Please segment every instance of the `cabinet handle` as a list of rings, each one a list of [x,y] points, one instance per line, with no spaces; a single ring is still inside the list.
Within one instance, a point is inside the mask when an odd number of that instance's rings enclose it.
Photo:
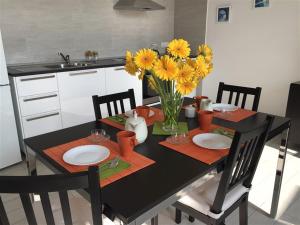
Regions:
[[[56,97],[59,95],[55,94],[50,95],[44,96],[30,98],[24,99],[22,100],[25,102],[33,101],[38,100],[50,98]]]
[[[116,71],[126,70],[125,69],[125,67],[119,67],[117,68],[113,69]]]
[[[70,76],[87,75],[88,74],[95,74],[98,72],[95,70],[93,71],[87,71],[83,72],[69,73]]]
[[[26,119],[27,123],[28,122],[40,119],[54,116],[59,115],[59,112],[55,112],[57,113],[53,113],[45,115],[34,117]]]
[[[36,80],[47,79],[51,78],[55,78],[55,75],[49,75],[51,76],[46,76],[36,77],[28,78],[24,78],[20,80],[22,82]]]

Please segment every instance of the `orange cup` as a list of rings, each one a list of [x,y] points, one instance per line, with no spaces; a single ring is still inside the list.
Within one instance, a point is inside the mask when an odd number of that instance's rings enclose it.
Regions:
[[[197,110],[200,110],[200,107],[202,99],[208,99],[208,97],[206,96],[196,96],[192,99],[194,99],[196,104]]]
[[[146,106],[138,106],[137,108],[136,106],[136,111],[138,115],[139,116],[144,117],[146,119],[149,117],[150,107]]]
[[[200,129],[206,132],[209,132],[210,131],[211,123],[212,125],[213,116],[213,112],[211,111],[200,110],[199,112],[198,110],[198,120]]]
[[[117,133],[117,140],[119,145],[120,151],[121,156],[126,157],[130,156],[133,151],[134,148],[137,143],[136,136],[135,132],[129,131],[121,131]]]

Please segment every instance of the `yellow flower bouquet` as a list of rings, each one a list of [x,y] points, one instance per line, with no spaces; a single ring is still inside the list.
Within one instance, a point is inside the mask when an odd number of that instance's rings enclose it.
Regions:
[[[151,49],[141,49],[134,55],[129,51],[126,52],[126,62],[125,69],[129,74],[134,76],[137,75],[139,79],[148,79],[149,86],[160,96],[161,104],[165,119],[163,125],[163,129],[168,132],[176,132],[178,125],[178,119],[183,101],[183,96],[190,94],[197,86],[201,80],[207,76],[212,71],[213,67],[212,61],[213,55],[212,50],[206,45],[200,45],[198,49],[198,54],[195,59],[190,58],[190,54],[191,50],[188,42],[182,39],[173,39],[168,45],[166,54],[161,56]]]

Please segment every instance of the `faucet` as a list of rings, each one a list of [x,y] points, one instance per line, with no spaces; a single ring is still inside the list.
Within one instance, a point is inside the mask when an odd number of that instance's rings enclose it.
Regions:
[[[64,55],[63,53],[59,52],[58,55],[62,57],[66,64],[70,64],[70,55]]]

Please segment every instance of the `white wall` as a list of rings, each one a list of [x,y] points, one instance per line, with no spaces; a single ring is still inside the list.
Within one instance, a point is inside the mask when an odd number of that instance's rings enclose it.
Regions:
[[[203,94],[209,96],[215,100],[219,81],[232,84],[256,87],[260,85],[263,89],[259,108],[259,111],[267,112],[278,115],[284,115],[285,113],[290,82],[300,81],[300,0],[270,0],[271,4],[271,8],[265,8],[253,9],[252,0],[233,0],[229,2],[221,0],[208,0],[207,28],[206,41],[213,48],[215,55],[214,60],[215,68],[213,73],[203,81]],[[216,7],[230,2],[232,7],[231,14],[231,22],[224,24],[216,23]]]

